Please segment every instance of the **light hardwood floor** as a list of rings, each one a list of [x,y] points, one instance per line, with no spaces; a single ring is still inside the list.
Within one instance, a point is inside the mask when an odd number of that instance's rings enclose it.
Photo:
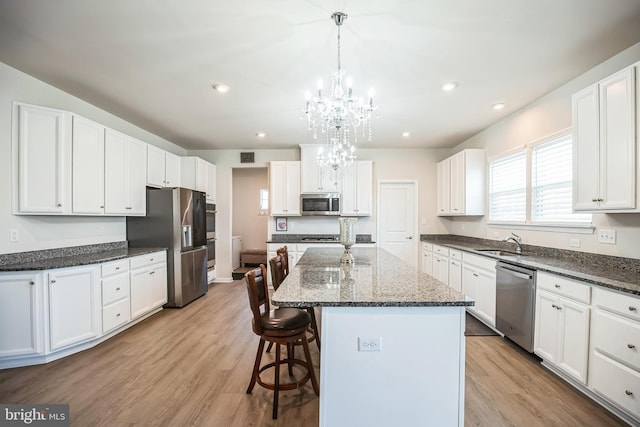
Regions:
[[[183,309],[167,309],[94,348],[48,364],[0,371],[0,403],[70,403],[71,426],[292,426],[318,426],[319,402],[309,383],[301,389],[282,393],[278,420],[271,420],[272,393],[258,386],[250,396],[245,393],[259,339],[252,333],[246,290],[243,281],[211,286],[208,294]],[[467,337],[465,426],[507,426],[620,426],[625,424],[544,369],[531,357],[521,352],[500,337]],[[311,349],[317,369],[319,362],[317,348],[312,342]]]

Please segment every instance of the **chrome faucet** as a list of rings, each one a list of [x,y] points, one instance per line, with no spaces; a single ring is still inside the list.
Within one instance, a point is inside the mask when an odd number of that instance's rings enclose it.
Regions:
[[[513,241],[516,245],[516,254],[522,254],[522,248],[521,243],[522,245],[522,240],[520,236],[519,236],[514,233],[512,233],[512,235],[504,239],[503,238],[503,242]]]

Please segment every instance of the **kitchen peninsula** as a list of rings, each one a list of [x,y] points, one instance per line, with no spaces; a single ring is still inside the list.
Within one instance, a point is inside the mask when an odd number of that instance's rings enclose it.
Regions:
[[[352,265],[339,264],[343,248],[312,248],[307,250],[272,297],[273,304],[283,307],[298,307],[313,306],[322,308],[322,330],[320,414],[320,426],[381,425],[428,425],[464,426],[465,307],[473,305],[473,301],[380,248],[352,248],[355,261]]]

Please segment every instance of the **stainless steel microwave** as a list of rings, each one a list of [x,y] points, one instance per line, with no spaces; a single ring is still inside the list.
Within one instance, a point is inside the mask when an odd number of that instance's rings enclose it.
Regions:
[[[337,216],[340,215],[340,193],[303,193],[301,196],[301,208],[303,216],[320,216],[333,215]]]

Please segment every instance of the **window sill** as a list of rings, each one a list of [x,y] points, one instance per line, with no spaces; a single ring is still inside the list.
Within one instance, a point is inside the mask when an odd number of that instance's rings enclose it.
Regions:
[[[488,222],[488,228],[499,228],[518,229],[535,231],[563,233],[584,234],[594,234],[595,229],[596,227],[591,224],[542,224],[520,223],[494,222]]]

